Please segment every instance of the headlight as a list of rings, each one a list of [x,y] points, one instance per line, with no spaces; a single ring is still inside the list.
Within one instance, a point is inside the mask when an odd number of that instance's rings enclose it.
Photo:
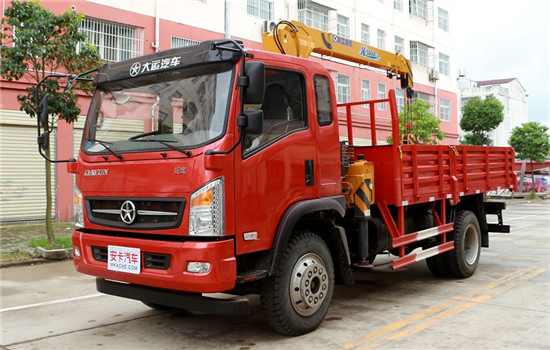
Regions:
[[[221,236],[225,235],[224,220],[224,185],[223,178],[218,178],[208,183],[193,193],[190,199],[189,230],[189,235],[198,236]]]
[[[75,185],[74,189],[73,202],[73,214],[75,222],[75,226],[80,228],[84,228],[84,220],[83,197],[81,192]]]

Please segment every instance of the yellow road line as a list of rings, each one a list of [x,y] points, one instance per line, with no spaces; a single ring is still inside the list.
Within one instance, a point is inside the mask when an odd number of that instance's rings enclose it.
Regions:
[[[347,343],[341,346],[342,349],[349,349],[359,347],[370,350],[371,346],[377,347],[381,344],[371,344],[364,348],[370,341],[396,331],[409,325],[415,322],[426,318],[431,315],[439,313],[441,314],[432,317],[420,325],[387,338],[392,340],[413,334],[429,326],[439,320],[439,318],[444,319],[463,311],[468,308],[484,301],[490,298],[492,293],[499,293],[516,285],[518,283],[514,283],[509,288],[497,288],[510,281],[520,278],[523,280],[531,278],[543,272],[547,271],[550,267],[542,267],[540,265],[526,267],[504,276],[494,281],[465,293],[454,298],[443,302],[418,313],[412,315],[402,320],[393,323],[378,330],[372,332],[355,341]],[[460,304],[454,307],[452,306],[456,304]],[[419,327],[417,331],[415,327]]]

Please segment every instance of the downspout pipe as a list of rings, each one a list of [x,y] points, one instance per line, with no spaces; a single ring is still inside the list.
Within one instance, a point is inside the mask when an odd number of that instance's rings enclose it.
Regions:
[[[155,3],[155,42],[154,44],[155,52],[158,52],[160,49],[160,13],[159,15],[160,9],[160,0],[156,0]]]
[[[224,17],[225,27],[225,38],[227,39],[231,39],[231,1],[229,0],[225,0],[225,9],[224,13],[225,19]]]

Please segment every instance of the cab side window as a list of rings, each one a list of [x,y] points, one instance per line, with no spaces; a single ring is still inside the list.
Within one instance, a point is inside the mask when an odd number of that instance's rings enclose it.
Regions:
[[[266,87],[264,101],[261,106],[245,106],[245,109],[262,109],[264,117],[262,134],[251,135],[247,135],[243,147],[244,153],[248,153],[253,151],[282,138],[293,132],[307,127],[307,116],[306,109],[304,79],[302,74],[290,71],[266,68]]]
[[[331,98],[330,91],[329,79],[324,76],[318,75],[314,77],[315,92],[316,100],[317,118],[319,126],[324,126],[332,124],[333,117],[332,114]]]

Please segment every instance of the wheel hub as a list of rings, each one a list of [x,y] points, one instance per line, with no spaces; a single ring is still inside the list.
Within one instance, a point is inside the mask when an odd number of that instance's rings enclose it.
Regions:
[[[292,304],[297,313],[303,316],[309,316],[315,313],[321,306],[326,296],[328,288],[328,275],[323,261],[317,254],[309,253],[300,258],[295,265],[292,272],[289,291],[290,292]]]

